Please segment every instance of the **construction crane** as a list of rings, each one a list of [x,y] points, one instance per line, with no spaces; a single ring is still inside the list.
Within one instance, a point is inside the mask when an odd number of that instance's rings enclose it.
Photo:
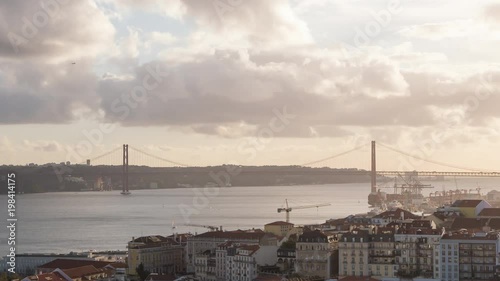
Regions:
[[[301,206],[289,207],[287,198],[286,200],[285,198],[286,206],[286,208],[278,208],[277,211],[278,213],[285,212],[286,212],[286,222],[290,222],[290,213],[292,210],[301,209],[313,208],[316,207],[316,208],[325,206],[329,206],[332,204],[326,203],[322,204],[308,205]]]
[[[222,226],[219,227],[207,225],[190,224],[184,224],[184,226],[201,227],[209,229],[211,231],[220,231],[218,230],[222,231]]]

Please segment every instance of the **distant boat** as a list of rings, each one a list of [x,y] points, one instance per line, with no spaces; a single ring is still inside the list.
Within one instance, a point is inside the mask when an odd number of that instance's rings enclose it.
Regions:
[[[132,193],[128,191],[122,191],[121,194],[124,195],[129,195]]]

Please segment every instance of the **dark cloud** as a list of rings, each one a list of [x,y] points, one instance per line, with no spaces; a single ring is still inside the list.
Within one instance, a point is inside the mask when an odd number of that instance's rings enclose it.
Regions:
[[[90,111],[97,111],[98,101],[95,89],[97,80],[89,71],[90,66],[83,63],[77,66],[71,65],[66,63],[54,65],[50,64],[38,64],[34,65],[17,62],[13,62],[0,65],[0,75],[4,78],[0,86],[0,124],[52,123],[69,123],[75,120],[74,111],[85,107]]]
[[[228,42],[210,47],[186,44],[183,58],[175,58],[175,47],[167,59],[152,61],[139,66],[130,66],[133,71],[130,76],[108,73],[99,79],[94,73],[94,53],[90,52],[90,58],[73,65],[66,62],[48,62],[73,53],[84,56],[87,49],[96,50],[114,30],[99,12],[94,20],[92,12],[97,10],[85,1],[70,1],[62,7],[60,15],[51,20],[24,48],[22,58],[11,48],[7,36],[0,39],[0,124],[26,123],[65,123],[75,121],[75,112],[86,111],[93,116],[102,114],[102,121],[118,123],[124,126],[168,126],[175,129],[203,134],[230,137],[251,136],[266,129],[284,109],[295,117],[281,130],[273,132],[276,137],[307,137],[344,136],[350,134],[352,127],[364,127],[381,132],[403,127],[423,128],[446,122],[450,115],[462,114],[458,122],[464,125],[486,126],[491,118],[500,117],[496,106],[500,101],[500,73],[491,71],[459,79],[440,72],[412,71],[378,52],[349,54],[313,46],[306,26],[295,17],[285,1],[244,1],[221,12],[212,1],[193,0],[181,2],[183,15],[197,21],[197,32],[220,38],[230,37],[243,45],[230,47]],[[5,30],[21,34],[23,17],[31,17],[41,9],[38,2],[5,1],[0,4],[0,10],[7,15],[0,25]],[[104,32],[100,33],[93,20],[104,25]],[[36,58],[35,62],[29,61],[30,56]]]

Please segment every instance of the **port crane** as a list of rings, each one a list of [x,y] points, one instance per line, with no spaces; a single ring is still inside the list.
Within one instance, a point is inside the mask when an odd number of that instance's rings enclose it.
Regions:
[[[293,207],[289,207],[287,198],[286,200],[285,198],[286,207],[284,208],[278,208],[277,211],[278,213],[285,212],[286,212],[286,222],[290,222],[290,213],[292,210],[301,209],[313,208],[316,207],[316,208],[325,206],[329,206],[332,204],[327,203],[310,205],[298,206]]]
[[[222,231],[222,226],[219,227],[215,226],[206,225],[192,224],[184,224],[184,226],[200,227],[209,229],[211,231]]]

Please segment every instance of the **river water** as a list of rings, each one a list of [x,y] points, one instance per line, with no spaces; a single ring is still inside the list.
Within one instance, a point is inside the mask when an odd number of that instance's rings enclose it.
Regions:
[[[330,218],[336,218],[368,211],[367,198],[369,191],[369,183],[305,186],[239,187],[197,189],[191,188],[155,190],[133,190],[130,196],[121,195],[119,191],[101,192],[74,192],[17,195],[17,223],[16,238],[17,253],[66,253],[71,251],[106,250],[124,250],[128,241],[133,237],[144,235],[170,235],[174,231],[180,233],[184,232],[201,233],[209,230],[204,228],[184,225],[193,224],[220,226],[227,230],[234,229],[263,228],[264,224],[278,220],[285,220],[285,213],[277,213],[277,208],[284,206],[285,197],[289,200],[290,207],[324,203],[332,204],[325,207],[291,210],[291,222],[298,224],[320,223]],[[500,189],[500,179],[462,179],[434,183],[437,189],[474,188],[479,184],[483,189],[483,193],[495,188]],[[0,256],[7,254],[7,227],[0,227]],[[4,194],[0,199],[0,220],[7,225],[7,198]]]

